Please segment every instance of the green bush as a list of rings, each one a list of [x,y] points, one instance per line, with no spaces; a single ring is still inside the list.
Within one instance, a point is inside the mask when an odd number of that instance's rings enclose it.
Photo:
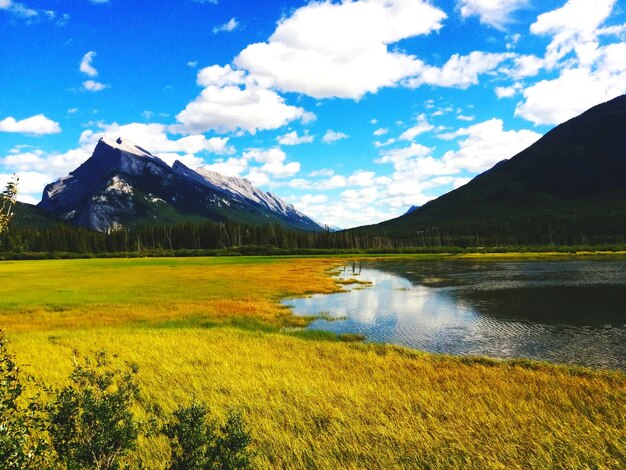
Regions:
[[[39,395],[26,396],[18,368],[7,351],[7,341],[0,330],[0,468],[10,470],[51,468],[82,469],[101,469],[136,468],[141,466],[132,453],[139,435],[139,424],[130,409],[138,403],[139,388],[136,381],[137,367],[132,363],[121,369],[111,364],[104,350],[96,354],[95,362],[87,358],[77,361],[70,378],[71,384],[59,390],[46,390],[53,398],[43,407]],[[240,413],[230,412],[225,422],[221,424],[207,419],[208,412],[206,406],[194,402],[190,406],[178,409],[161,431],[169,438],[172,451],[168,468],[181,470],[208,469],[222,470],[251,468],[250,437]]]
[[[225,423],[219,425],[214,421],[207,420],[208,411],[205,405],[194,402],[189,406],[180,408],[173,413],[173,419],[165,425],[163,432],[170,440],[172,452],[168,470],[202,470],[217,469],[222,470],[251,468],[251,454],[248,448],[250,437],[240,414],[231,412]]]
[[[68,469],[88,468],[109,469],[118,469],[127,454],[134,449],[138,434],[138,425],[130,409],[138,396],[138,387],[135,380],[137,367],[132,365],[125,371],[111,367],[108,362],[106,352],[102,351],[96,355],[95,365],[86,357],[83,364],[77,364],[70,377],[72,383],[56,393],[56,398],[48,407],[50,424],[49,431],[53,445],[59,458]]]
[[[0,331],[0,466],[4,469],[26,469],[45,468],[51,459],[49,447],[41,435],[45,428],[45,423],[39,407],[37,397],[24,397],[24,385],[21,383],[19,370],[6,348],[7,340]]]

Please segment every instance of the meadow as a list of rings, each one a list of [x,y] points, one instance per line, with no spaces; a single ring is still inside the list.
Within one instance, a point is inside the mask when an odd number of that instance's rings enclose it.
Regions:
[[[46,384],[59,386],[66,383],[75,349],[86,355],[104,348],[124,360],[138,363],[142,402],[159,417],[196,398],[209,404],[212,417],[223,418],[231,408],[241,410],[251,430],[255,465],[262,468],[621,468],[626,464],[626,377],[623,373],[596,371],[525,361],[506,361],[442,356],[386,345],[364,344],[301,329],[308,319],[294,317],[279,302],[282,298],[341,289],[329,273],[345,261],[335,258],[286,258],[236,257],[228,258],[182,258],[55,260],[0,263],[0,326],[10,340],[10,349],[25,371]],[[163,468],[169,449],[161,437],[147,436],[140,439],[138,453],[148,468]],[[146,418],[145,409],[136,409],[139,418]]]

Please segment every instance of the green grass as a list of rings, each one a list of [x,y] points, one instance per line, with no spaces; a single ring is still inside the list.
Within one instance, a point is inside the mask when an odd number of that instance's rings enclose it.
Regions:
[[[103,259],[0,263],[0,323],[11,341],[11,350],[28,373],[49,384],[63,385],[72,367],[73,349],[88,353],[104,348],[125,360],[138,362],[142,401],[162,411],[160,417],[195,397],[209,403],[212,417],[223,418],[230,407],[240,408],[251,428],[256,466],[269,468],[622,468],[626,458],[626,377],[621,373],[552,366],[530,361],[495,361],[482,358],[458,358],[428,354],[403,348],[345,341],[329,333],[301,330],[307,320],[293,317],[278,301],[283,298],[339,289],[327,273],[343,261],[335,259],[237,258]],[[168,451],[165,441],[154,437],[140,439],[138,451],[149,468],[162,468]]]

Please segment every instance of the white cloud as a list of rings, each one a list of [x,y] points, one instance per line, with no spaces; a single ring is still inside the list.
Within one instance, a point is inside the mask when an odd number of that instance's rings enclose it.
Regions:
[[[95,77],[99,74],[92,64],[93,59],[96,55],[96,51],[89,51],[82,58],[79,66],[79,70],[83,73],[91,77]]]
[[[5,10],[16,17],[24,19],[29,23],[38,21],[40,16],[39,11],[26,7],[24,4],[12,1],[13,0],[0,0],[0,9]]]
[[[513,12],[528,5],[528,0],[459,0],[460,12],[463,17],[478,16],[481,23],[489,25],[499,29],[503,29],[505,25],[512,21],[511,16]]]
[[[239,24],[236,18],[231,18],[229,21],[224,24],[217,26],[213,27],[212,32],[215,34],[222,32],[231,32],[238,28]]]
[[[404,39],[430,33],[441,28],[445,13],[423,0],[365,0],[354,2],[346,0],[340,3],[322,2],[312,2],[298,9],[290,16],[281,20],[268,42],[249,45],[235,59],[236,64],[284,91],[303,93],[316,98],[336,97],[358,99],[368,93],[374,93],[382,87],[394,86],[401,80],[417,73],[422,66],[422,62],[407,54],[389,50],[388,46]]]
[[[388,133],[388,129],[384,128],[378,128],[380,129],[376,129],[373,133],[374,136],[380,136],[385,135]]]
[[[12,117],[8,117],[0,121],[0,132],[6,132],[32,134],[39,135],[54,134],[62,132],[59,124],[42,114],[40,114],[18,121]]]
[[[376,163],[400,163],[414,157],[423,157],[429,155],[432,151],[432,149],[420,144],[413,143],[408,147],[391,149],[384,152],[380,158],[376,160]]]
[[[113,124],[103,125],[99,131],[86,130],[81,134],[80,143],[88,149],[93,149],[101,137],[115,138],[120,137],[125,138],[148,150],[155,155],[178,153],[186,155],[206,152],[225,155],[234,153],[235,149],[229,145],[229,139],[225,137],[214,137],[207,139],[204,135],[198,134],[187,136],[174,140],[168,136],[168,127],[162,124],[152,123],[148,124],[134,123],[123,125]]]
[[[434,129],[434,126],[428,122],[425,114],[422,114],[416,117],[417,124],[403,132],[399,137],[401,140],[405,140],[410,141],[414,140],[417,136],[430,131]]]
[[[199,96],[175,117],[180,124],[172,128],[182,132],[204,132],[211,130],[222,132],[241,130],[254,134],[259,130],[277,129],[296,119],[308,122],[315,116],[299,107],[287,105],[284,99],[275,92],[261,85],[254,79],[241,70],[234,70],[228,65],[223,67],[215,65],[200,70],[198,74],[198,84],[205,87]]]
[[[547,48],[544,60],[546,67],[559,70],[557,78],[545,79],[535,83],[523,90],[523,101],[517,104],[515,114],[536,124],[558,124],[579,114],[590,107],[613,98],[626,92],[626,42],[614,43],[601,46],[599,36],[621,34],[622,27],[602,27],[616,5],[616,0],[600,0],[592,2],[584,0],[568,0],[562,7],[540,15],[530,29],[533,34],[552,36],[552,40]],[[511,93],[507,90],[500,90],[506,93]]]
[[[204,166],[205,169],[212,171],[214,171],[227,176],[240,177],[245,170],[247,169],[248,165],[248,161],[243,158],[239,158],[231,157],[226,160],[222,159],[219,159],[215,162],[209,165]]]
[[[255,149],[251,149],[243,153],[243,158],[248,161],[253,161],[264,164],[260,167],[251,167],[246,176],[253,184],[258,185],[268,184],[275,178],[286,178],[295,175],[300,169],[300,163],[296,162],[285,163],[286,155],[280,148],[272,148],[267,150]]]
[[[394,138],[390,138],[385,141],[374,141],[374,146],[377,148],[379,148],[391,145],[395,143],[396,141],[396,139]]]
[[[310,177],[316,177],[323,176],[327,177],[335,175],[334,174],[334,170],[325,168],[327,169],[314,170],[307,175]]]
[[[545,66],[545,60],[533,55],[519,55],[513,59],[514,64],[514,68],[502,71],[506,73],[512,77],[512,78],[517,80],[529,77],[535,77]]]
[[[196,68],[198,65],[198,61],[188,61],[187,64],[188,67],[192,68]]]
[[[451,135],[457,138],[461,137],[458,150],[446,152],[441,160],[449,169],[449,173],[465,170],[474,173],[485,171],[503,159],[512,157],[529,146],[540,138],[540,134],[528,130],[510,131],[505,131],[501,120],[496,118],[458,130]]]
[[[489,53],[478,51],[474,51],[468,55],[462,56],[458,54],[454,54],[450,58],[441,68],[427,65],[423,65],[416,76],[405,81],[405,85],[411,88],[416,88],[424,84],[445,87],[457,87],[462,89],[466,89],[471,85],[479,84],[479,75],[492,72],[504,61],[515,57],[514,53]]]
[[[68,173],[77,167],[87,159],[92,153],[84,148],[77,148],[64,153],[55,153],[49,154],[39,149],[10,155],[6,156],[0,160],[4,167],[20,173],[25,172],[39,172],[50,176],[49,182],[58,177]]]
[[[92,80],[87,80],[83,82],[83,89],[84,89],[91,92],[98,92],[110,87],[110,85],[105,84]]]
[[[329,144],[341,140],[349,138],[347,134],[329,129],[326,132],[322,138],[322,142]]]
[[[576,116],[587,109],[602,102],[607,101],[626,92],[626,62],[622,62],[618,69],[598,70],[593,71],[587,68],[564,70],[558,78],[551,80],[542,80],[523,91],[524,101],[518,104],[515,114],[536,124],[558,124]]]
[[[507,87],[496,87],[495,92],[498,99],[506,98],[510,98],[516,95],[523,87],[519,84],[515,84]]]
[[[539,15],[535,23],[531,24],[530,31],[535,35],[551,35],[553,38],[546,52],[546,63],[551,67],[556,66],[559,60],[566,56],[570,51],[575,51],[580,62],[584,65],[588,65],[594,58],[598,43],[597,38],[599,28],[609,16],[617,0],[568,0],[564,6],[555,10]]]
[[[282,179],[294,176],[300,169],[300,162],[286,162],[287,156],[279,147],[267,149],[259,149],[255,148],[246,150],[240,158],[233,157],[226,160],[220,159],[212,164],[204,166],[206,169],[230,176],[244,177],[251,181],[254,185],[269,185],[274,184],[276,179]]]
[[[33,204],[38,203],[41,198],[42,191],[45,186],[52,181],[48,175],[33,171],[23,171],[16,173],[19,178],[18,191],[17,199],[22,202]],[[12,179],[13,175],[11,174],[0,174],[0,187],[4,188],[7,182]]]
[[[305,143],[310,143],[314,141],[314,136],[308,134],[308,130],[301,136],[298,135],[297,131],[293,131],[278,137],[276,139],[279,144],[289,146],[293,145],[297,145]]]
[[[344,176],[340,175],[334,175],[329,178],[316,183],[316,188],[323,190],[327,190],[341,188],[347,186],[347,180]]]

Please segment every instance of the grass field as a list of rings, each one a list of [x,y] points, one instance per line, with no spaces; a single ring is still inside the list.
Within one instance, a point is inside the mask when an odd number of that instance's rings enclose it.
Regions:
[[[283,297],[333,291],[338,288],[327,272],[342,261],[330,259],[228,258],[192,258],[184,259],[114,259],[13,262],[0,263],[0,325],[11,341],[10,348],[26,371],[49,384],[61,385],[71,370],[74,347],[84,354],[105,348],[122,359],[138,363],[142,400],[164,414],[190,401],[192,396],[208,403],[213,417],[223,417],[231,407],[241,409],[251,429],[257,467],[271,468],[623,468],[626,461],[626,376],[620,373],[598,372],[519,361],[502,362],[432,355],[391,346],[341,342],[328,335],[297,331],[305,320],[293,317],[277,301]],[[141,439],[138,451],[149,468],[162,468],[168,452],[165,442],[153,437]]]

